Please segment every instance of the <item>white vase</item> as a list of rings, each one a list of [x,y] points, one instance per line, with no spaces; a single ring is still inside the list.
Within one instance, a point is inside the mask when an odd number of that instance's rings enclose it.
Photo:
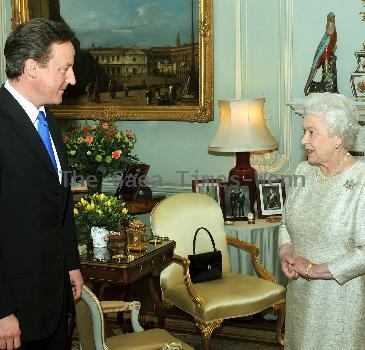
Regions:
[[[108,261],[110,258],[110,253],[108,249],[109,248],[104,247],[98,248],[100,247],[94,247],[93,250],[93,255],[94,259],[102,261]]]
[[[92,228],[91,226],[91,235],[93,242],[93,247],[96,248],[102,248],[106,247],[109,240],[109,231],[103,227],[97,227],[93,226]]]

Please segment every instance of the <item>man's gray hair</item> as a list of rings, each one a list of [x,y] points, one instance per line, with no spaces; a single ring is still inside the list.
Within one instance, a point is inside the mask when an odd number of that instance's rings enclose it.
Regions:
[[[328,129],[329,134],[341,137],[344,141],[345,150],[351,150],[356,141],[357,136],[360,127],[358,123],[359,115],[354,103],[348,98],[340,94],[325,92],[327,93],[315,93],[308,96],[304,99],[304,115],[312,115],[321,117]]]

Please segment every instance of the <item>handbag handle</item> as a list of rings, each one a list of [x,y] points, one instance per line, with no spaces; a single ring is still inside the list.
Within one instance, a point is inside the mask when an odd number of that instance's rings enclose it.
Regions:
[[[197,234],[201,229],[205,230],[208,234],[210,238],[214,251],[216,251],[215,243],[213,238],[211,234],[208,229],[204,227],[201,227],[197,229],[194,235],[193,244],[193,253],[195,256],[195,247]]]

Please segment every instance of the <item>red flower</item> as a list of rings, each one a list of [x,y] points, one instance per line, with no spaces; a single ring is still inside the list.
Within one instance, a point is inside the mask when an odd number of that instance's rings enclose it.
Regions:
[[[82,131],[83,134],[86,135],[90,132],[91,129],[90,128],[88,125],[84,125]]]
[[[128,138],[129,136],[130,138],[134,136],[134,133],[133,132],[129,130],[129,132],[128,130],[126,134]]]
[[[93,142],[94,138],[93,136],[87,136],[85,139],[86,142],[89,143],[89,144]]]
[[[67,135],[63,135],[63,142],[65,143],[69,140],[69,136]]]
[[[117,150],[118,151],[113,151],[112,154],[112,158],[115,159],[119,159],[121,155],[121,151]]]
[[[109,126],[107,122],[105,122],[101,124],[101,127],[104,129],[108,129]]]

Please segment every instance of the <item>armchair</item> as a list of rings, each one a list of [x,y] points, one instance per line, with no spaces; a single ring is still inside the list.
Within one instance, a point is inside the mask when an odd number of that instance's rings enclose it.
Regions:
[[[283,346],[282,328],[285,310],[285,288],[276,283],[275,277],[264,269],[258,259],[259,247],[232,237],[226,237],[223,216],[219,204],[209,196],[197,193],[182,193],[171,196],[156,205],[151,214],[151,226],[154,234],[168,237],[176,242],[175,253],[173,263],[163,270],[160,275],[160,282],[164,306],[175,306],[194,317],[197,326],[201,332],[204,350],[209,350],[212,332],[221,325],[224,319],[233,318],[256,314],[267,308],[272,307],[280,312],[276,326],[277,341]],[[193,284],[190,279],[188,254],[192,254],[193,238],[196,229],[202,226],[206,227],[212,234],[215,241],[216,248],[222,251],[222,279]],[[248,251],[251,255],[252,262],[259,277],[244,274],[232,273],[229,253],[228,244]],[[202,235],[197,236],[196,251],[198,253],[212,250],[208,235]]]
[[[183,350],[193,350],[193,348],[170,335],[167,331],[160,329],[143,330],[138,321],[138,316],[140,308],[140,303],[135,301],[131,302],[115,301],[107,301],[99,302],[95,295],[92,293],[88,287],[84,286],[80,300],[76,304],[76,321],[81,347],[84,350],[121,350],[125,349],[136,350],[161,350],[167,343],[179,342],[183,344]],[[105,339],[104,332],[104,324],[103,313],[118,312],[123,312],[125,311],[131,311],[131,320],[133,329],[135,333],[122,334]]]

